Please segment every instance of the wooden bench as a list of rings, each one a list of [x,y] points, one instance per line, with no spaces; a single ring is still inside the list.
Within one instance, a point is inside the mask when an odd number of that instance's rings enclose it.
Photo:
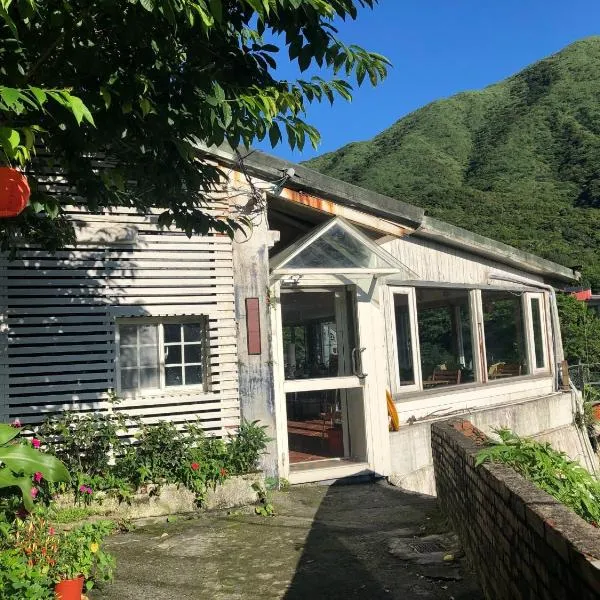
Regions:
[[[433,372],[431,379],[424,381],[424,387],[434,387],[444,385],[456,385],[460,383],[461,375],[461,370],[459,369],[454,370],[440,369],[435,368]]]

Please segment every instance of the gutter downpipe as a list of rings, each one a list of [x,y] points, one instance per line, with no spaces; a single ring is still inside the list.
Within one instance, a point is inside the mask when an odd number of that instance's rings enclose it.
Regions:
[[[551,321],[553,333],[553,344],[557,368],[556,369],[555,386],[557,392],[559,389],[558,381],[560,370],[557,366],[564,360],[564,356],[556,296],[555,290],[552,286],[540,282],[516,275],[507,275],[503,273],[491,271],[488,280],[502,281],[521,284],[546,290],[550,295],[550,301]],[[588,469],[596,476],[598,476],[597,461],[588,438],[576,424],[575,427],[582,447],[585,451],[585,460]],[[579,392],[569,379],[568,384],[569,384],[573,415],[579,413],[583,414],[583,400]]]

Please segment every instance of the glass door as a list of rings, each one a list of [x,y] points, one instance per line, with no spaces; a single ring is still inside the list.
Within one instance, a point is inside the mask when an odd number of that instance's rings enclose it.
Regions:
[[[281,305],[288,439],[290,464],[307,463],[331,459],[353,458],[362,459],[364,430],[360,369],[360,351],[356,342],[356,322],[353,289],[349,286],[338,287],[281,289]]]

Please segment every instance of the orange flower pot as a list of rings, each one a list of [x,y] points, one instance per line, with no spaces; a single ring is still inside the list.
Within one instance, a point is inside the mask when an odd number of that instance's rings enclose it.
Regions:
[[[596,420],[596,421],[600,422],[600,404],[597,404],[592,407],[593,414]]]
[[[63,580],[55,585],[55,593],[58,600],[81,600],[83,592],[84,578],[81,576],[75,579]]]

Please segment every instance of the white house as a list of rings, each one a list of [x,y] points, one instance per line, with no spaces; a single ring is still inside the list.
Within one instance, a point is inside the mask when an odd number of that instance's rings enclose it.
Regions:
[[[141,416],[148,421],[167,419],[177,423],[199,419],[207,431],[222,436],[238,427],[241,417],[265,423],[273,438],[264,466],[293,483],[368,474],[388,476],[413,489],[431,491],[429,422],[447,415],[466,413],[480,427],[508,425],[523,433],[548,437],[582,459],[589,448],[572,424],[574,408],[572,395],[561,391],[562,348],[553,288],[576,280],[573,270],[428,217],[421,209],[342,182],[260,152],[250,152],[241,163],[237,154],[214,150],[204,157],[220,163],[228,179],[211,209],[218,214],[245,215],[253,221],[252,231],[231,238],[216,234],[193,238],[157,227],[157,214],[142,215],[124,210],[94,214],[72,211],[78,230],[78,245],[52,255],[34,248],[22,248],[18,260],[1,262],[2,351],[0,361],[0,417],[32,423],[63,410],[92,411],[117,410]],[[399,430],[390,432],[386,394],[389,390],[399,417]],[[112,391],[123,400],[115,406],[109,402]]]

